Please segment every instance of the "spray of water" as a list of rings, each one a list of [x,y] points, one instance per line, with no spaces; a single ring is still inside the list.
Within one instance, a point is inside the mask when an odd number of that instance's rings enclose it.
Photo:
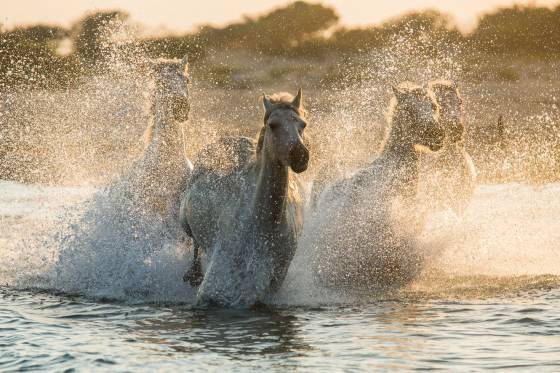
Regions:
[[[73,184],[79,187],[32,187],[8,182],[0,184],[1,237],[0,282],[15,287],[36,287],[97,297],[138,301],[166,301],[189,302],[194,300],[194,290],[182,282],[182,275],[190,263],[190,242],[168,226],[163,216],[138,213],[128,202],[127,188],[102,188],[114,183],[143,151],[141,136],[150,118],[148,108],[153,80],[139,68],[145,63],[140,53],[129,52],[124,56],[116,53],[110,61],[110,73],[94,76],[78,87],[64,92],[19,92],[3,96],[2,122],[14,129],[29,128],[30,132],[17,138],[3,138],[6,145],[18,143],[2,166],[13,179],[25,181],[32,172],[43,176],[34,178],[45,182]],[[504,292],[542,286],[557,286],[560,265],[558,221],[560,185],[551,183],[538,187],[510,182],[502,185],[480,185],[463,217],[444,210],[430,214],[426,227],[416,238],[427,254],[422,276],[399,293],[417,295],[498,295]],[[433,79],[448,78],[461,82],[462,68],[455,57],[456,51],[444,47],[438,56],[431,56],[401,34],[392,49],[369,55],[358,62],[359,80],[349,76],[345,89],[308,90],[313,164],[306,176],[309,184],[319,181],[327,185],[341,176],[352,172],[375,158],[386,130],[385,114],[392,85],[407,79],[423,84]],[[195,82],[192,92],[192,113],[184,128],[187,154],[193,157],[203,145],[224,134],[254,135],[259,124],[258,98],[261,90],[232,92],[215,90]],[[334,291],[316,285],[308,265],[311,258],[306,241],[302,241],[283,288],[271,301],[290,304],[353,302],[381,296],[371,289],[364,295]],[[545,130],[533,132],[537,138],[557,139],[555,120],[558,109],[542,110],[524,118]],[[467,114],[472,117],[485,106],[468,106],[480,97],[471,87],[465,93]],[[528,149],[518,148],[515,165],[529,160]],[[554,151],[537,152],[543,160],[555,161]],[[495,170],[513,166],[497,162],[492,164]],[[324,234],[319,230],[304,233],[305,237]],[[40,165],[31,170],[21,164]]]

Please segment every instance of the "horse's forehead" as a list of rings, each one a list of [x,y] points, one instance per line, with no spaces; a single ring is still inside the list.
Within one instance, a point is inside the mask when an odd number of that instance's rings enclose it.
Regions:
[[[423,106],[434,101],[434,98],[426,91],[422,90],[418,90],[410,93],[414,103],[420,106]]]
[[[168,68],[159,72],[158,80],[164,84],[162,85],[171,89],[178,89],[182,90],[187,89],[188,78],[179,73],[176,69]]]
[[[293,119],[297,119],[299,116],[295,109],[287,107],[280,107],[273,109],[273,110],[270,114],[269,118],[275,118],[285,120]]]
[[[446,90],[440,92],[436,95],[438,98],[442,98],[448,100],[455,100],[459,99],[459,94],[457,90]]]

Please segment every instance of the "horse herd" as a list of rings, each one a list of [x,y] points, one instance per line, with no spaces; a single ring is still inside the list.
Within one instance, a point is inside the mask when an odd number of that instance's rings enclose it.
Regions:
[[[223,137],[203,148],[192,163],[185,157],[181,129],[189,114],[188,63],[184,60],[156,60],[151,64],[156,84],[151,104],[153,119],[146,133],[147,145],[143,154],[121,178],[127,185],[129,202],[144,213],[156,214],[166,221],[168,227],[192,238],[194,260],[182,279],[197,289],[197,303],[233,307],[250,306],[262,301],[279,289],[302,240],[306,240],[308,248],[314,248],[305,270],[311,272],[316,283],[333,288],[371,288],[388,284],[401,284],[411,280],[420,270],[423,259],[416,240],[428,212],[448,207],[459,213],[466,207],[474,189],[475,169],[463,145],[462,101],[455,84],[448,81],[433,81],[426,87],[406,82],[394,87],[385,142],[381,153],[369,164],[346,177],[315,184],[307,193],[299,174],[305,172],[313,154],[307,144],[306,115],[301,88],[295,97],[287,93],[263,95],[264,121],[257,138]],[[420,185],[419,180],[422,164],[429,165],[434,177],[429,185]],[[419,187],[432,194],[431,203],[421,203]]]

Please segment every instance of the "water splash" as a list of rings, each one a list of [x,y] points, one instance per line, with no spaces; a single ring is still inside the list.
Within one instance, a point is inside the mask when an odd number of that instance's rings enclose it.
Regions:
[[[449,210],[433,214],[429,218],[427,225],[420,238],[422,247],[429,253],[429,259],[421,276],[407,287],[390,292],[361,291],[341,292],[319,286],[314,280],[314,274],[309,271],[310,266],[309,247],[300,247],[292,265],[287,279],[277,301],[284,304],[328,304],[378,301],[384,298],[464,298],[497,297],[532,290],[554,288],[560,286],[560,253],[558,249],[560,234],[555,216],[560,209],[560,202],[554,196],[560,192],[560,184],[555,183],[540,187],[520,184],[484,185],[478,187],[472,202],[463,216],[459,217]]]
[[[72,231],[84,226],[83,209],[87,206],[90,212],[87,216],[92,231],[102,222],[122,220],[108,201],[97,201],[90,199],[95,190],[87,187],[75,188],[48,187],[42,188],[2,182],[0,186],[0,210],[2,214],[2,257],[0,261],[0,282],[19,288],[44,288],[60,292],[80,293],[95,298],[118,299],[134,302],[171,302],[188,303],[194,301],[194,291],[182,282],[181,277],[189,264],[188,245],[164,233],[161,223],[154,219],[139,222],[144,228],[137,240],[130,240],[130,231],[112,237],[109,244],[100,237],[93,242],[80,242],[70,239]],[[518,184],[479,186],[472,203],[461,219],[446,210],[432,216],[422,237],[423,243],[433,254],[424,274],[409,286],[391,293],[381,293],[373,291],[340,293],[315,286],[307,265],[309,258],[299,249],[282,290],[269,301],[277,304],[306,305],[371,302],[387,298],[467,298],[500,297],[532,290],[560,287],[560,255],[558,251],[559,234],[554,217],[560,212],[560,204],[555,197],[560,193],[560,184],[550,184],[540,187]],[[135,223],[127,219],[123,227],[134,227]],[[61,212],[66,220],[62,222],[54,217]],[[70,250],[60,257],[62,247]],[[76,204],[71,210],[67,207]]]
[[[120,198],[110,199],[93,186],[39,188],[10,183],[0,183],[1,236],[0,241],[0,282],[11,286],[48,288],[57,291],[82,293],[88,296],[136,301],[159,301],[190,302],[195,292],[180,280],[185,269],[189,267],[189,243],[166,230],[160,218],[152,216],[129,216]],[[0,167],[1,173],[15,179],[79,185],[104,185],[117,178],[141,152],[141,136],[149,119],[145,104],[151,82],[138,68],[144,59],[129,51],[125,58],[115,53],[109,63],[111,74],[91,77],[80,86],[63,92],[11,92],[2,97],[3,142],[12,148]],[[447,211],[431,215],[421,239],[430,256],[425,275],[403,291],[426,295],[437,294],[451,281],[456,294],[473,294],[497,278],[501,278],[492,294],[530,287],[533,282],[557,287],[560,264],[558,247],[560,229],[555,218],[560,212],[556,197],[560,191],[559,183],[546,184],[540,187],[510,183],[480,186],[471,205],[461,218]],[[364,55],[356,64],[357,77],[346,76],[345,88],[333,87],[307,92],[311,114],[309,131],[314,142],[311,167],[305,178],[327,182],[363,165],[375,156],[385,132],[384,114],[389,100],[390,85],[407,79],[423,83],[433,79],[448,78],[460,81],[464,74],[454,50],[445,50],[445,56],[430,56],[401,36],[392,49]],[[194,82],[191,125],[184,129],[188,154],[193,157],[200,148],[220,135],[254,135],[262,119],[258,105],[261,88],[234,92],[214,89]],[[536,163],[542,166],[556,161],[557,153],[550,145],[558,140],[557,125],[558,109],[539,106],[514,117],[522,123],[510,135],[513,163],[509,165],[489,162],[485,157],[475,159],[476,164],[500,171],[512,166],[520,172]],[[292,266],[284,287],[272,302],[292,304],[319,304],[378,299],[380,294],[342,294],[315,287],[307,265],[305,242]],[[466,84],[464,94],[470,118],[479,120],[483,108],[491,105],[492,87]],[[529,129],[537,140],[534,146],[517,147]],[[86,241],[75,240],[80,230],[92,233]],[[290,89],[301,82],[289,81]],[[105,228],[116,228],[109,236]],[[527,281],[514,279],[524,275]]]

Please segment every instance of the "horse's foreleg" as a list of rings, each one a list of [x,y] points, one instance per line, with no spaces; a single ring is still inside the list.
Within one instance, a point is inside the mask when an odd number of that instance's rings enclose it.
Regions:
[[[194,287],[198,287],[202,283],[204,276],[202,272],[201,261],[199,253],[200,246],[193,240],[194,247],[193,258],[193,262],[190,269],[187,271],[183,277],[183,281],[188,283]]]

